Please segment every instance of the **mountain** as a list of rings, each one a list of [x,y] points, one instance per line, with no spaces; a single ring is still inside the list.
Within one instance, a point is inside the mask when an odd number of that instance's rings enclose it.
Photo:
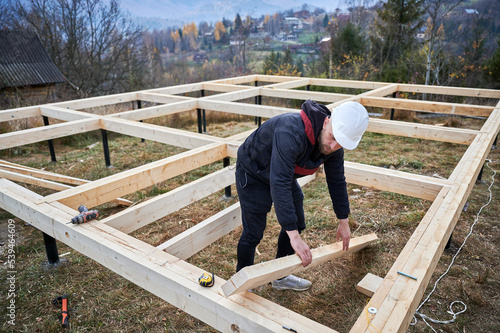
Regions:
[[[158,28],[161,26],[180,26],[186,23],[205,21],[214,23],[225,18],[230,20],[234,19],[238,12],[243,19],[248,15],[255,17],[260,17],[261,15],[272,14],[279,11],[285,11],[291,9],[300,10],[305,2],[302,0],[254,0],[250,1],[246,0],[186,0],[182,1],[174,0],[121,0],[120,5],[122,9],[129,12],[134,19],[148,28]],[[310,0],[307,4],[310,10],[317,8],[322,8],[329,12],[334,11],[337,7],[341,8],[345,8],[345,0]]]

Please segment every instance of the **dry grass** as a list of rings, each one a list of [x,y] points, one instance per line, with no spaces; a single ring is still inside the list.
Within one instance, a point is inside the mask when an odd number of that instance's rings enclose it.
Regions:
[[[216,332],[213,329],[59,242],[59,254],[71,252],[63,258],[69,261],[55,269],[42,268],[46,258],[41,232],[14,217],[18,234],[16,267],[18,276],[16,332],[60,332],[60,311],[52,307],[51,299],[63,294],[69,294],[70,332]],[[275,291],[268,285],[258,288],[255,293],[341,332],[348,332],[368,299],[355,290],[355,286],[368,272],[384,277],[430,205],[427,201],[349,184],[348,189],[351,200],[351,227],[354,237],[376,231],[381,241],[361,252],[298,274],[313,281],[313,286],[308,292]],[[453,300],[463,300],[469,308],[454,324],[433,326],[445,332],[499,332],[500,284],[499,266],[500,246],[500,232],[498,225],[500,188],[497,177],[493,190],[493,201],[483,212],[474,232],[447,277],[440,282],[438,289],[422,311],[429,316],[443,320],[451,319],[447,308]],[[96,179],[178,153],[181,149],[125,136],[112,136],[110,142],[112,169],[105,168],[101,144],[90,150],[85,147],[101,140],[93,133],[72,139],[56,140],[56,151],[60,162],[51,164],[44,143],[20,148],[23,153],[6,156],[10,161],[88,179]],[[357,150],[346,153],[346,160],[365,163],[424,175],[448,177],[465,150],[464,146],[368,133]],[[133,236],[155,246],[237,201],[234,185],[230,202],[220,201],[221,191],[134,232]],[[311,247],[334,242],[336,223],[324,180],[320,177],[304,188],[306,215],[308,226],[303,236]],[[227,279],[234,273],[236,262],[236,244],[241,230],[237,229],[189,259],[191,263]],[[444,271],[467,233],[476,213],[487,200],[491,171],[485,168],[482,181],[474,187],[467,212],[462,213],[454,233],[451,249],[445,251],[432,278],[431,283]],[[215,163],[128,196],[131,200],[138,201],[165,192],[222,167],[222,163]],[[263,242],[258,247],[257,262],[274,258],[279,225],[272,210]],[[214,135],[227,136],[255,127],[253,120],[243,122],[233,119],[227,125],[209,121],[207,131]],[[490,151],[491,167],[500,172],[500,149]],[[121,209],[111,204],[98,207],[105,216]],[[10,214],[0,211],[0,225],[5,231]],[[410,332],[431,332],[420,320]],[[466,120],[467,128],[479,128],[482,121]],[[2,320],[0,330],[8,332],[11,328]],[[6,300],[6,287],[4,282],[1,299]],[[191,123],[186,129],[196,132],[196,126]],[[1,270],[0,281],[5,281],[5,270]],[[5,318],[6,307],[2,305],[1,318]],[[423,121],[443,122],[443,118]],[[30,187],[46,195],[46,190]]]

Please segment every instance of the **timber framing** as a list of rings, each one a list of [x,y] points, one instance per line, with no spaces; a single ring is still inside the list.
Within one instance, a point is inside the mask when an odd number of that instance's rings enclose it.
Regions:
[[[245,290],[275,278],[299,270],[298,257],[282,259],[278,266],[268,262],[236,274],[228,281],[216,276],[214,288],[203,288],[197,282],[204,270],[184,261],[241,225],[239,202],[156,247],[132,237],[130,233],[234,183],[234,166],[230,166],[136,205],[121,197],[216,161],[236,157],[238,147],[252,131],[223,138],[140,122],[147,119],[199,109],[269,118],[287,112],[297,112],[301,110],[271,105],[275,99],[316,100],[331,109],[346,101],[357,101],[368,107],[405,110],[485,118],[481,130],[463,129],[371,118],[368,130],[372,132],[466,145],[467,150],[448,179],[440,179],[351,162],[345,162],[346,180],[350,183],[432,201],[431,206],[385,277],[367,276],[366,284],[376,287],[359,287],[374,293],[369,304],[379,310],[371,319],[371,324],[382,332],[405,332],[491,148],[500,130],[500,91],[496,90],[425,86],[374,82],[254,75],[245,76],[23,108],[0,111],[0,122],[22,119],[46,117],[58,120],[56,124],[0,134],[0,150],[96,130],[114,132],[176,146],[185,149],[181,153],[94,181],[83,180],[31,168],[0,160],[0,207],[198,319],[223,332],[283,332],[283,326],[292,327],[298,332],[335,332],[333,327],[327,327]],[[108,217],[80,225],[65,224],[77,213],[77,207],[82,204],[91,208],[108,202],[115,202],[129,207]],[[462,97],[467,103],[441,102],[396,98],[397,93],[431,94]],[[334,244],[315,250],[318,264],[335,257],[340,253]],[[131,106],[125,111],[104,115],[92,113],[91,108],[127,103]],[[350,332],[369,332],[365,310],[360,308],[360,315]],[[32,184],[58,191],[43,197],[19,184]],[[361,248],[375,240],[376,236],[361,236],[352,249]],[[357,92],[352,94],[323,92],[331,87]],[[154,105],[134,110],[134,103],[141,101]],[[489,99],[492,105],[476,102],[477,98]],[[327,87],[321,92],[308,90],[314,86]],[[414,280],[400,275],[398,270],[418,278]],[[314,179],[314,175],[301,180],[301,186]],[[258,105],[257,100],[266,97],[267,105]]]

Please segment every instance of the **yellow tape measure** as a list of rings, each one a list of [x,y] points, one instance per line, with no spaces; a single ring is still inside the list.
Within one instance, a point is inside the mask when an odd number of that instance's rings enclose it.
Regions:
[[[198,280],[199,284],[202,286],[206,287],[210,287],[214,285],[214,274],[213,272],[211,277],[208,273],[203,273],[201,277]]]

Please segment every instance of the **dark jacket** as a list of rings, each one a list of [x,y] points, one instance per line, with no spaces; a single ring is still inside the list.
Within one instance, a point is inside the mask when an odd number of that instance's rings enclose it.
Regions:
[[[325,117],[330,116],[331,112],[324,106],[308,99],[303,105],[300,114],[289,113],[276,116],[263,123],[257,130],[253,132],[239,148],[237,164],[247,172],[263,182],[270,184],[271,194],[278,220],[285,230],[295,230],[297,220],[294,207],[291,188],[294,179],[314,173],[323,162],[326,178],[335,213],[339,219],[347,218],[350,212],[344,172],[344,150],[340,149],[333,153],[328,155],[321,154],[317,146],[317,139],[321,131]]]

